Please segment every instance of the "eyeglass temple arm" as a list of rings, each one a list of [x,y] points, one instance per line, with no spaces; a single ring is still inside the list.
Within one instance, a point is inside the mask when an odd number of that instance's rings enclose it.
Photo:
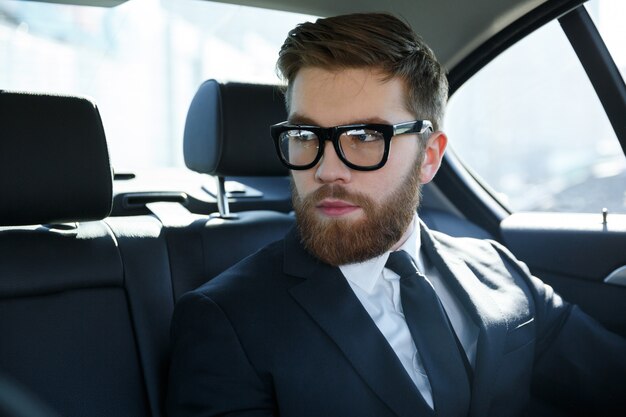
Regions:
[[[394,135],[399,135],[407,133],[416,133],[420,134],[424,133],[429,129],[433,132],[433,127],[431,122],[427,120],[422,121],[402,123],[394,126]],[[419,127],[419,129],[415,128]]]

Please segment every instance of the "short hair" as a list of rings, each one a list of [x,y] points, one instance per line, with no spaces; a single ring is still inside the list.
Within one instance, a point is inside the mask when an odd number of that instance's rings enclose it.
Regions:
[[[287,83],[285,97],[287,108],[290,109],[291,87],[300,69],[307,67],[316,67],[328,70],[335,70],[345,68],[375,68],[381,70],[386,80],[396,77],[403,79],[407,87],[406,108],[418,118],[431,120],[436,131],[441,127],[448,94],[448,84],[444,68],[437,60],[433,52],[415,32],[404,22],[391,14],[383,13],[358,13],[318,19],[315,23],[307,22],[300,24],[290,31],[279,53],[277,64],[278,75]]]

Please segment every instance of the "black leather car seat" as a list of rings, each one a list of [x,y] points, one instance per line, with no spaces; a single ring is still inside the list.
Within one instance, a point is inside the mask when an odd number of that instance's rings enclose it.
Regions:
[[[155,239],[134,239],[142,245],[136,248],[122,232],[117,238],[109,224],[101,220],[110,213],[112,197],[112,176],[104,133],[98,110],[92,102],[83,98],[19,93],[0,91],[0,373],[12,379],[46,403],[58,414],[66,416],[137,416],[160,415],[161,389],[168,340],[167,331],[173,303],[165,243],[159,241],[160,223],[129,227],[144,230],[134,235],[154,235]],[[118,222],[115,226],[121,231],[124,227]],[[153,288],[143,288],[149,281]]]

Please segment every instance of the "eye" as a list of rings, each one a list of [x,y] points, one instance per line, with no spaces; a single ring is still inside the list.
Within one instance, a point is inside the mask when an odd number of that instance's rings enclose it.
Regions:
[[[366,129],[356,129],[350,130],[345,132],[344,135],[349,136],[353,141],[362,142],[372,142],[379,141],[384,139],[383,135],[379,132],[374,130]]]
[[[305,130],[294,129],[286,131],[283,135],[289,139],[295,141],[307,142],[317,140],[317,136],[313,132]]]

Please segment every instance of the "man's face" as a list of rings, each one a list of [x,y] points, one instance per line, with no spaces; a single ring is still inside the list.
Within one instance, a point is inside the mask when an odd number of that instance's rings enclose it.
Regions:
[[[303,242],[316,257],[332,265],[360,262],[381,254],[400,241],[407,230],[419,201],[419,185],[430,180],[439,165],[441,155],[437,155],[435,171],[430,160],[433,137],[429,139],[426,152],[420,155],[417,135],[408,134],[393,138],[387,163],[380,169],[373,171],[354,171],[341,162],[330,142],[325,142],[324,155],[318,165],[308,170],[292,172],[294,205]],[[371,69],[347,69],[329,71],[318,68],[304,68],[299,71],[291,87],[291,105],[289,119],[290,123],[314,125],[325,127],[361,123],[376,123],[393,124],[415,120],[414,116],[405,107],[405,86],[403,80],[396,78],[384,81],[382,73]],[[445,146],[445,136],[438,132],[432,136],[443,136],[441,154]]]

